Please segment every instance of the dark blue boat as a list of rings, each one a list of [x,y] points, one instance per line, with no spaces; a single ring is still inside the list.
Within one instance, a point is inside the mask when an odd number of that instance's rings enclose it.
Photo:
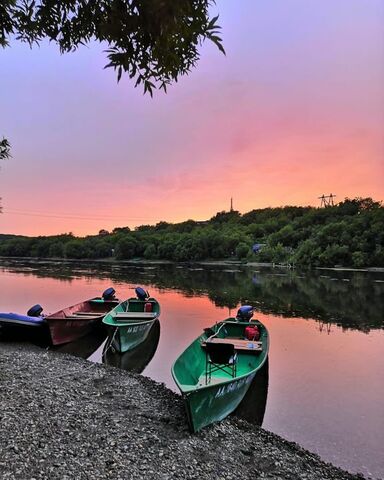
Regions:
[[[10,327],[14,326],[23,327],[21,326],[28,327],[40,327],[46,324],[45,320],[43,316],[33,317],[35,316],[24,315],[13,313],[5,313],[1,312],[0,315],[0,327]]]
[[[28,311],[26,315],[19,314],[10,312],[11,313],[1,312],[0,315],[0,331],[1,339],[4,340],[22,341],[26,340],[38,343],[49,343],[49,330],[45,318],[41,315],[42,309],[39,305],[40,309],[36,308],[34,311],[33,308]]]

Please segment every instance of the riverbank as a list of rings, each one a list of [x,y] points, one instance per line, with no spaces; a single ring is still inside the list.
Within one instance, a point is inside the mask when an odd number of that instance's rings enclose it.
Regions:
[[[0,352],[0,416],[0,475],[2,479],[23,480],[59,479],[64,480],[160,478],[199,479],[249,479],[253,478],[286,479],[325,479],[356,480],[364,477],[350,474],[320,460],[317,456],[278,436],[233,417],[193,435],[188,432],[181,398],[163,386],[145,377],[59,353],[15,344],[2,344]]]
[[[299,265],[283,264],[264,262],[249,262],[238,260],[208,260],[200,261],[178,262],[167,260],[151,260],[139,258],[128,260],[117,260],[111,257],[100,259],[73,259],[57,257],[58,258],[18,257],[10,257],[0,256],[0,260],[13,261],[24,261],[34,263],[50,263],[55,264],[59,263],[80,264],[109,264],[113,265],[117,264],[131,266],[145,266],[176,265],[185,266],[210,267],[214,266],[221,267],[240,267],[263,268],[280,268],[290,270],[318,270],[366,272],[373,272],[384,273],[384,267],[368,267],[356,268],[339,266],[331,267],[322,267],[304,268]]]

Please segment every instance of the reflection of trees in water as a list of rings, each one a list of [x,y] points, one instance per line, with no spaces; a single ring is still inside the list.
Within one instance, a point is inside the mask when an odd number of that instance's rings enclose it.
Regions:
[[[368,332],[370,328],[383,328],[384,319],[382,313],[384,309],[384,287],[380,284],[376,284],[371,276],[363,275],[359,272],[350,273],[346,278],[346,272],[337,272],[338,276],[332,271],[332,278],[313,273],[302,277],[294,272],[285,277],[276,277],[266,276],[261,285],[254,285],[252,295],[250,299],[258,302],[257,307],[265,313],[272,313],[292,317],[298,316],[306,318],[313,318],[323,322],[334,323],[344,328],[353,328]]]
[[[15,261],[9,260],[2,260],[0,271],[7,271],[24,275],[25,276],[35,276],[39,278],[53,278],[60,281],[71,283],[76,277],[73,270],[69,265],[57,262],[43,261],[42,262],[34,261],[33,262],[20,260]]]
[[[303,274],[299,272],[264,268],[258,271],[248,268],[230,271],[216,266],[200,269],[164,264],[155,266],[82,263],[81,265],[70,263],[23,263],[8,262],[7,267],[13,271],[43,277],[62,279],[80,278],[89,277],[103,279],[110,279],[112,283],[142,284],[148,287],[152,285],[162,291],[178,291],[187,297],[206,296],[218,307],[236,308],[239,303],[251,303],[261,312],[290,317],[313,318],[322,322],[337,324],[344,328],[350,328],[368,331],[372,328],[384,328],[384,283],[374,282],[383,278],[383,274],[375,273],[336,271],[313,271]]]

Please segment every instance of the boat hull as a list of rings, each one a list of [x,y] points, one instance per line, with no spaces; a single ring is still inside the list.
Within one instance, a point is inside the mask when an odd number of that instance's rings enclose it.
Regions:
[[[153,325],[156,320],[149,320],[151,321],[137,323],[115,327],[115,332],[113,332],[111,345],[117,352],[121,353],[125,353],[134,348],[146,340]]]
[[[53,346],[57,346],[76,341],[81,338],[90,334],[94,331],[101,322],[104,315],[91,320],[72,320],[50,319],[49,322],[49,329]]]
[[[34,317],[26,315],[22,315],[14,313],[0,313],[0,326],[5,327],[3,328],[10,327],[8,328],[16,327],[39,328],[45,325],[45,321],[42,316]]]
[[[183,395],[190,430],[194,433],[204,427],[216,422],[224,419],[238,407],[249,388],[255,376],[255,371],[247,376],[232,381],[225,384],[220,384],[211,386],[203,390],[197,390]]]

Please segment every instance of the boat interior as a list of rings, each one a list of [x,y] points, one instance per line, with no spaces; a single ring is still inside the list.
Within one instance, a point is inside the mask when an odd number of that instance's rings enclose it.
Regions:
[[[221,322],[212,329],[208,329],[194,342],[190,345],[183,355],[179,357],[174,366],[174,372],[183,391],[191,390],[212,384],[222,383],[246,375],[251,371],[257,368],[264,359],[263,350],[263,344],[265,344],[267,333],[263,325],[257,322],[251,322],[257,325],[260,331],[260,339],[257,341],[251,341],[245,338],[244,331],[246,327],[250,323],[236,322]],[[219,345],[232,345],[233,351],[231,356],[229,349],[227,359],[224,358],[224,363],[215,362],[207,348],[207,343],[213,343]]]
[[[109,300],[107,301],[102,299],[96,298],[88,301],[82,302],[73,306],[66,308],[48,316],[49,319],[87,319],[98,318],[105,315],[107,313],[113,308],[118,305],[118,300]]]
[[[127,322],[141,320],[145,321],[155,319],[159,314],[159,305],[157,301],[153,298],[149,298],[145,301],[135,298],[131,298],[126,301],[121,303],[113,312],[113,319],[117,322]]]
[[[153,298],[148,298],[148,299],[144,301],[136,298],[130,298],[125,302],[125,311],[130,312],[145,312],[145,309],[148,308],[148,305],[151,305],[151,310],[150,311],[154,312],[158,312],[159,310],[159,305],[157,301]]]

